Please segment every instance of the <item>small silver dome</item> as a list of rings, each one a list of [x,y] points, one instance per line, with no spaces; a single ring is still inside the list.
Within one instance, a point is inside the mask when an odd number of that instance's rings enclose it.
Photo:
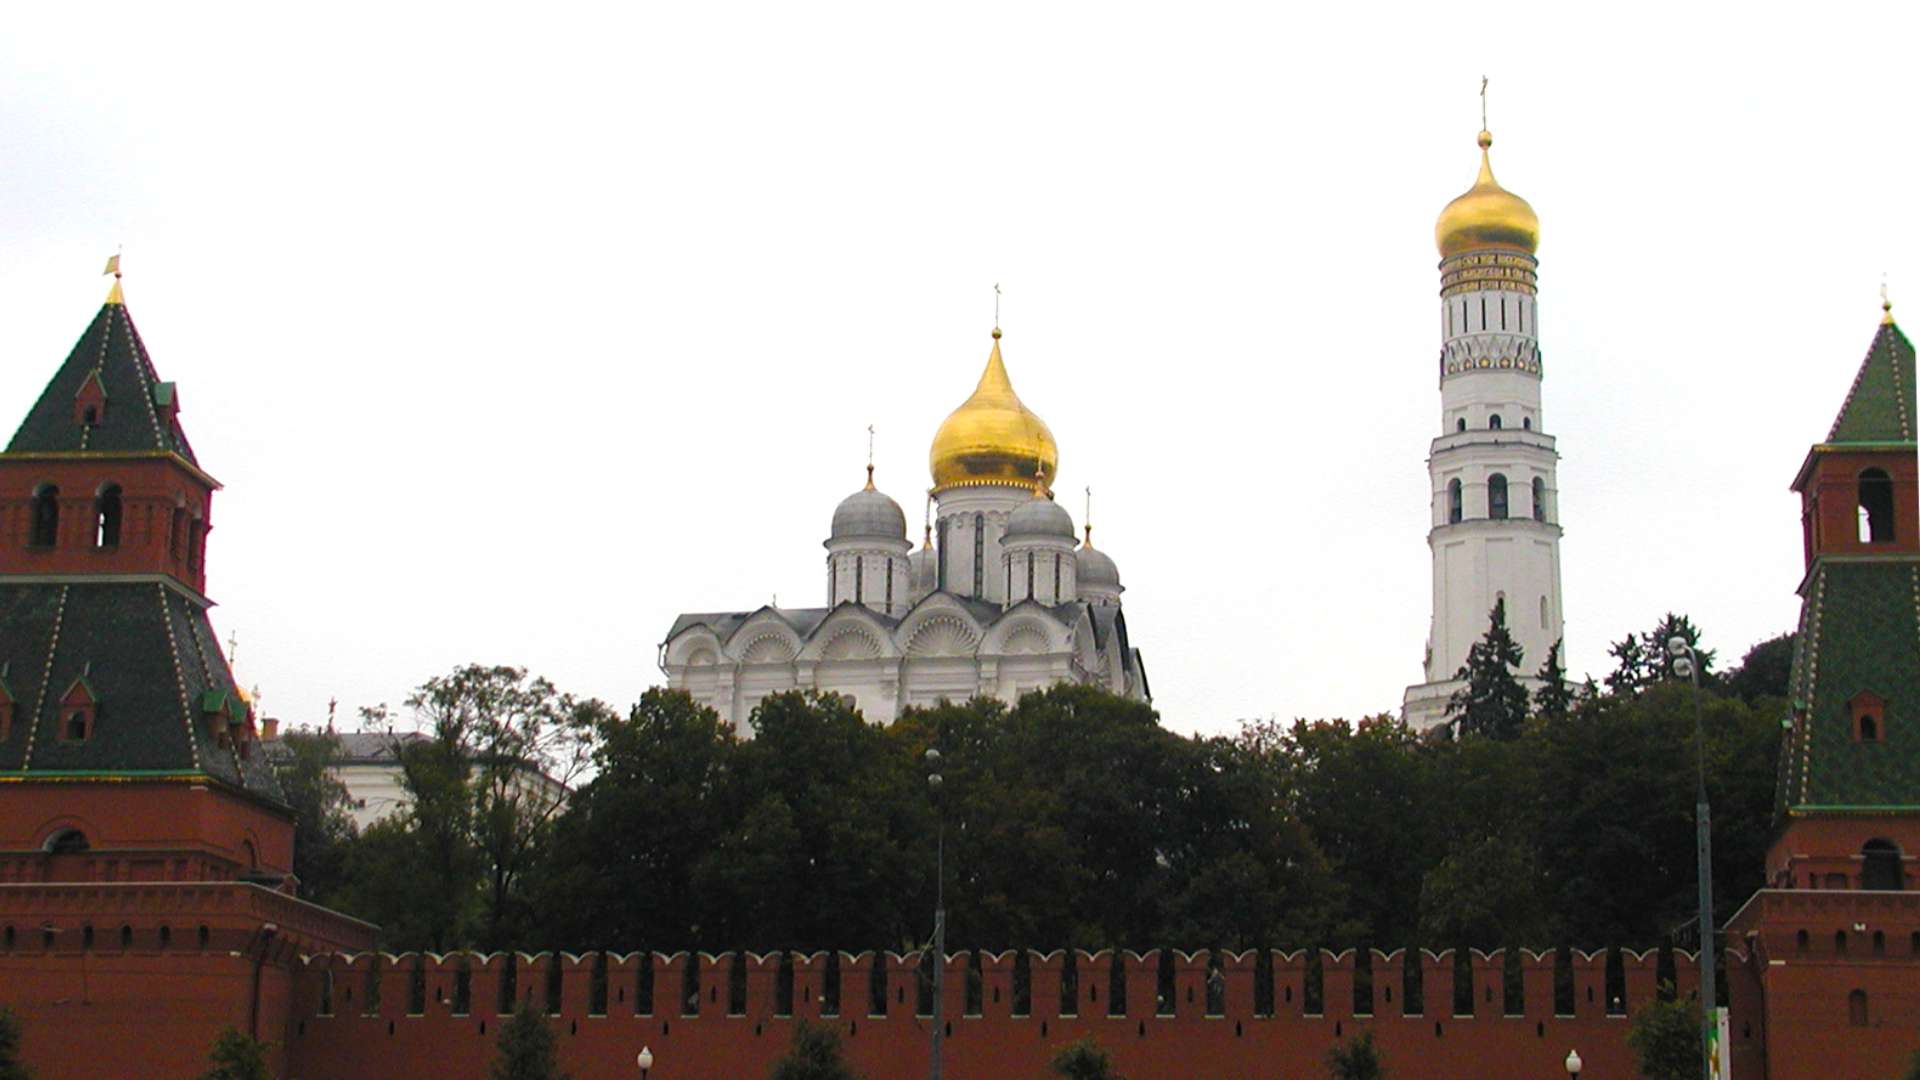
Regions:
[[[1037,497],[1026,501],[1009,515],[1006,534],[1009,538],[1027,536],[1051,536],[1071,540],[1075,539],[1075,530],[1070,516],[1067,511],[1049,498]]]
[[[1103,552],[1084,545],[1076,551],[1076,580],[1079,587],[1085,588],[1089,587],[1119,589],[1121,585],[1120,576],[1114,561]]]
[[[830,539],[881,539],[904,542],[906,536],[906,520],[900,506],[891,498],[869,486],[843,499],[834,512]]]

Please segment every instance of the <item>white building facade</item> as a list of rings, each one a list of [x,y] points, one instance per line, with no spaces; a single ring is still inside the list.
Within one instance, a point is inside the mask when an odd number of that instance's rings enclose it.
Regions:
[[[1435,229],[1440,254],[1442,343],[1438,367],[1442,409],[1440,434],[1432,441],[1428,463],[1431,485],[1432,615],[1422,681],[1406,690],[1402,714],[1415,728],[1428,729],[1447,720],[1449,700],[1462,684],[1456,677],[1472,646],[1486,636],[1493,607],[1503,604],[1508,628],[1525,652],[1520,675],[1531,690],[1551,648],[1563,639],[1560,575],[1560,528],[1555,439],[1546,433],[1541,404],[1543,367],[1539,345],[1537,275],[1538,220],[1526,201],[1502,188],[1493,177],[1488,152],[1492,137],[1483,130],[1481,170],[1475,186],[1444,209]]]
[[[870,721],[891,722],[905,708],[987,696],[1011,702],[1026,692],[1065,682],[1094,685],[1143,701],[1150,696],[1142,658],[1129,641],[1116,564],[1091,544],[1091,526],[1080,541],[1069,513],[1051,499],[1059,456],[1050,431],[1013,393],[995,328],[988,363],[972,396],[943,422],[930,451],[935,519],[917,552],[907,538],[905,517],[897,502],[875,488],[870,465],[866,487],[843,500],[834,512],[826,546],[826,607],[681,614],[659,648],[659,662],[671,688],[685,690],[745,735],[753,708],[768,694],[795,689],[837,693],[851,699]]]

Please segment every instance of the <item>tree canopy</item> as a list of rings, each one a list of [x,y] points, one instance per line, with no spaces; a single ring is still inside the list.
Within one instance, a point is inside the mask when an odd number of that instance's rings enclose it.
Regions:
[[[346,840],[344,907],[383,926],[389,948],[806,949],[919,948],[931,934],[936,839],[944,826],[948,938],[951,948],[1296,948],[1318,944],[1448,947],[1659,945],[1693,922],[1693,723],[1690,685],[1664,677],[1617,680],[1618,688],[1535,698],[1498,689],[1455,739],[1420,736],[1397,718],[1246,723],[1232,739],[1170,732],[1150,706],[1074,685],[1027,694],[1015,705],[987,699],[908,710],[892,725],[870,724],[842,697],[791,692],[763,699],[744,738],[682,692],[652,689],[625,715],[570,699],[514,669],[465,669],[423,705],[432,733],[401,748],[413,807]],[[1733,905],[1758,888],[1771,815],[1781,702],[1760,689],[1734,690],[1752,655],[1731,676],[1702,683],[1709,785],[1716,812],[1715,895]],[[515,715],[537,712],[587,765],[565,805],[496,829],[479,820],[507,799],[465,764],[490,752],[490,715],[469,703],[531,692]],[[922,754],[939,749],[944,786],[930,793]],[[1510,669],[1495,609],[1486,656]],[[1654,632],[1697,629],[1671,615]]]

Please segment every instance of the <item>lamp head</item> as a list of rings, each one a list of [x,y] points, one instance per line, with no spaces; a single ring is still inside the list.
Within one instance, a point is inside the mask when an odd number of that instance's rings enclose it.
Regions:
[[[1577,1077],[1581,1070],[1583,1063],[1576,1050],[1570,1050],[1565,1062],[1565,1066],[1569,1075]]]
[[[1685,638],[1677,635],[1669,639],[1667,646],[1670,655],[1677,658],[1690,653],[1690,648]]]
[[[636,1062],[639,1068],[643,1070],[647,1070],[651,1068],[654,1062],[654,1056],[649,1047],[643,1047],[636,1057]]]

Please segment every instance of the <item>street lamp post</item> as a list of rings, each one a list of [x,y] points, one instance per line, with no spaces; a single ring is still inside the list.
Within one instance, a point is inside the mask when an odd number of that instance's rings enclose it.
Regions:
[[[1701,1075],[1704,1080],[1712,1080],[1714,1066],[1712,1044],[1717,1028],[1715,956],[1716,930],[1713,912],[1711,866],[1710,811],[1705,783],[1704,730],[1700,700],[1698,661],[1693,649],[1684,637],[1676,636],[1667,642],[1675,673],[1689,679],[1695,724],[1697,778],[1696,801],[1696,843],[1699,917],[1702,1023],[1701,1034],[1702,1044]]]
[[[932,1024],[930,1080],[942,1080],[943,1007],[943,990],[945,959],[944,942],[945,915],[944,906],[944,814],[937,799],[944,779],[938,771],[941,755],[937,749],[929,748],[925,753],[929,789],[934,797],[937,825],[936,882],[936,906],[933,937],[932,1008]]]
[[[642,1080],[647,1080],[654,1061],[654,1056],[649,1047],[643,1047],[636,1057],[636,1063],[642,1073]]]

